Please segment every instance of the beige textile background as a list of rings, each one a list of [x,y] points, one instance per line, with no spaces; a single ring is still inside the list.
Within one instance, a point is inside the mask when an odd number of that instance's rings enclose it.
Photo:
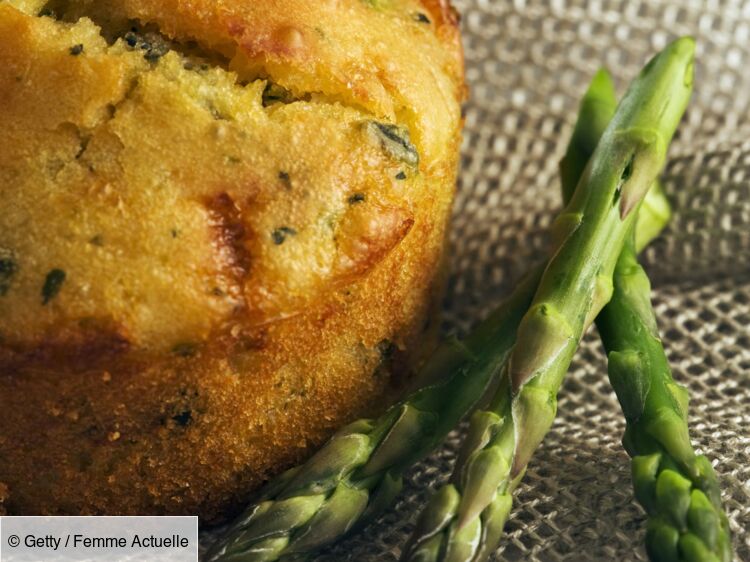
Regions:
[[[547,227],[560,205],[557,167],[575,120],[577,103],[598,66],[605,65],[614,75],[620,92],[651,54],[680,34],[697,37],[695,96],[672,146],[664,184],[676,211],[671,227],[642,256],[653,282],[658,319],[676,379],[688,387],[691,395],[690,421],[694,444],[713,461],[721,479],[738,559],[750,562],[750,1],[622,0],[457,0],[462,19],[471,100],[467,105],[462,167],[452,229],[452,275],[445,306],[446,330],[465,331],[499,301],[545,250]],[[597,334],[592,331],[585,339],[559,395],[558,419],[532,461],[517,496],[505,540],[494,560],[559,561],[643,561],[644,512],[633,501],[628,458],[619,443],[625,424],[606,378],[606,365]],[[398,504],[377,522],[315,559],[321,562],[395,561],[428,492],[447,479],[460,441],[456,432],[441,450],[410,472]]]

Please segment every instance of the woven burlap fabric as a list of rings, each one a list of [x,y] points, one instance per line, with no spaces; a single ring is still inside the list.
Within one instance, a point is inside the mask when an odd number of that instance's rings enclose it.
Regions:
[[[445,307],[446,330],[464,332],[507,294],[524,272],[545,253],[547,228],[561,205],[557,168],[575,120],[578,101],[598,66],[607,66],[621,90],[651,55],[676,36],[689,33],[698,40],[694,98],[672,146],[664,184],[676,212],[670,227],[642,256],[653,281],[656,310],[676,379],[689,388],[691,429],[695,445],[712,460],[720,476],[738,559],[750,561],[750,139],[750,2],[728,1],[583,0],[579,1],[463,0],[456,3],[461,13],[471,98],[467,105],[462,164],[452,230],[452,274]],[[644,560],[645,515],[633,500],[628,458],[619,443],[625,424],[606,377],[606,361],[594,330],[584,340],[559,395],[558,419],[530,464],[495,560]],[[448,479],[461,437],[456,431],[440,451],[411,471],[397,505],[374,524],[318,557],[317,561],[394,561],[429,493]]]

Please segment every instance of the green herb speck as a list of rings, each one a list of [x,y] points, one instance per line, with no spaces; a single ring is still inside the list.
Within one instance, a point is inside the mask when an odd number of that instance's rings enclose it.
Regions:
[[[174,420],[179,426],[183,427],[187,426],[192,420],[192,413],[189,409],[171,417],[173,421]]]
[[[222,113],[212,102],[207,102],[207,107],[213,119],[218,120],[229,120],[229,118]]]
[[[152,63],[156,62],[170,50],[167,41],[157,33],[149,32],[141,33],[134,27],[122,37],[130,48],[138,48],[144,51],[144,58],[148,61]]]
[[[363,202],[367,199],[364,193],[355,193],[348,198],[348,202],[351,206],[352,205]]]
[[[382,360],[386,360],[391,358],[397,349],[397,347],[392,341],[387,339],[383,339],[377,344],[376,348],[381,357]]]
[[[432,22],[431,21],[427,15],[421,12],[415,12],[412,16],[412,17],[416,22],[425,24],[429,24]]]
[[[41,291],[42,297],[42,304],[45,305],[58,295],[66,278],[66,274],[63,270],[55,268],[50,271],[47,275]]]
[[[9,290],[12,280],[18,269],[16,262],[10,258],[2,258],[0,261],[0,296],[4,296]]]
[[[139,38],[134,31],[129,31],[131,32],[128,32],[124,35],[124,39],[126,43],[129,47],[133,48],[138,44]]]
[[[172,349],[172,352],[176,355],[182,357],[191,357],[195,355],[197,351],[197,345],[193,343],[186,342],[175,345]]]
[[[392,157],[397,159],[413,167],[419,166],[419,155],[416,148],[411,142],[409,132],[406,128],[393,124],[374,121],[367,121],[366,128],[370,135],[379,142],[383,150]]]
[[[396,179],[399,180],[405,180],[407,177],[406,173],[403,171],[399,171],[395,176]]]
[[[78,44],[76,45],[75,45],[69,49],[70,54],[74,56],[80,55],[84,50],[84,45],[82,44]]]
[[[291,179],[289,173],[285,171],[281,171],[278,173],[278,177],[286,189],[291,189],[292,187]]]
[[[291,91],[275,83],[268,82],[262,94],[262,106],[267,107],[275,103],[290,103],[296,100]]]
[[[288,236],[293,236],[297,234],[296,230],[290,227],[283,226],[276,229],[272,232],[272,239],[275,245],[279,245],[283,244]]]

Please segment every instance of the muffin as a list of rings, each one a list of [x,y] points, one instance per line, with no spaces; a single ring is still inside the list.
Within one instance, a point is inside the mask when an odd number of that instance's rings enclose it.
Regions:
[[[430,344],[433,311],[439,298],[444,243],[456,178],[464,84],[456,14],[445,0],[160,0],[66,1],[0,0],[0,188],[3,194],[0,236],[0,487],[9,514],[198,514],[208,523],[229,516],[267,478],[306,456],[340,425],[388,400]]]

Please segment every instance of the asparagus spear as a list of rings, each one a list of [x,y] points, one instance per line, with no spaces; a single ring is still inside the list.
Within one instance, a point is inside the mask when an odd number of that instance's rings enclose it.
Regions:
[[[555,415],[557,391],[583,333],[612,295],[612,274],[618,256],[633,225],[641,200],[661,169],[668,144],[691,95],[694,42],[689,37],[674,42],[648,63],[629,89],[598,145],[565,212],[558,218],[555,229],[559,244],[543,275],[531,306],[521,323],[514,348],[490,409],[475,412],[452,482],[433,497],[419,519],[402,559],[414,561],[476,562],[487,559],[499,541],[512,502],[511,494],[522,476],[528,460],[551,425]]]
[[[359,420],[342,429],[308,461],[271,482],[206,555],[209,561],[263,562],[301,558],[335,541],[354,528],[366,522],[392,503],[400,489],[403,471],[433,450],[486,393],[511,349],[520,320],[528,308],[541,276],[542,268],[535,268],[519,285],[512,295],[462,342],[451,340],[441,346],[424,368],[419,378],[433,383],[412,394],[374,420]]]
[[[624,249],[615,269],[613,298],[597,318],[597,325],[608,354],[610,379],[627,420],[623,443],[632,460],[632,473],[635,495],[649,515],[646,544],[649,558],[655,562],[695,562],[728,561],[732,558],[728,521],[722,509],[718,481],[709,460],[704,456],[696,456],[690,442],[687,422],[688,390],[673,380],[667,358],[657,332],[656,321],[650,300],[650,283],[636,257],[632,241]]]
[[[637,497],[649,514],[647,541],[648,554],[653,561],[725,561],[731,559],[728,522],[721,506],[718,485],[714,471],[706,458],[696,456],[690,444],[686,419],[687,391],[673,380],[665,353],[657,333],[655,316],[650,301],[650,283],[635,256],[645,231],[648,237],[660,229],[669,213],[653,212],[654,207],[646,207],[650,196],[659,185],[654,184],[639,212],[635,240],[626,242],[615,269],[613,297],[597,318],[596,323],[609,356],[610,378],[627,419],[628,427],[624,440],[625,447],[632,458],[633,479]],[[607,72],[600,71],[583,100],[580,114],[565,157],[561,163],[563,197],[569,198],[606,124],[606,112],[615,106],[614,92]]]

